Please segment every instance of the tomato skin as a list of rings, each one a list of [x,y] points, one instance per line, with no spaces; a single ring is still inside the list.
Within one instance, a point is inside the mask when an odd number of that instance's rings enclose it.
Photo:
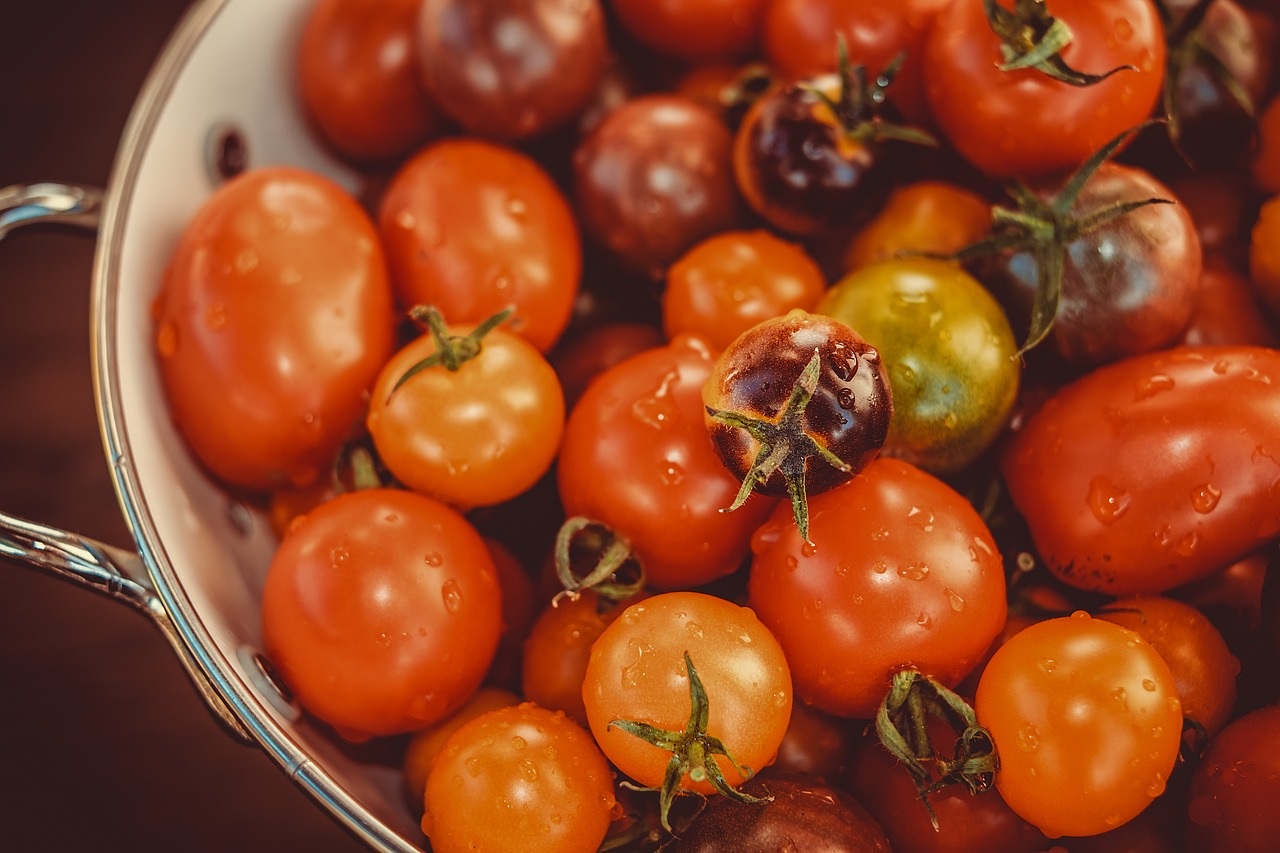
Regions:
[[[881,456],[846,484],[810,498],[812,547],[804,543],[790,517],[790,507],[782,504],[754,538],[747,601],[787,651],[798,697],[817,708],[840,716],[871,719],[885,696],[894,672],[911,666],[951,687],[958,683],[980,659],[1003,625],[1007,614],[1003,568],[994,540],[970,503],[943,482],[904,461]]]
[[[1280,195],[1275,195],[1265,200],[1262,204],[1250,233],[1248,252],[1248,266],[1251,280],[1257,292],[1259,299],[1273,316],[1280,316]]]
[[[1181,343],[1189,345],[1241,344],[1271,347],[1280,346],[1280,336],[1266,315],[1249,280],[1224,261],[1206,257],[1194,314],[1181,339]]]
[[[996,787],[1012,810],[1051,837],[1097,835],[1132,819],[1162,793],[1176,762],[1181,741],[1182,714],[1172,673],[1156,651],[1136,633],[1082,612],[1041,621],[1012,636],[991,658],[979,682],[974,705],[979,725],[987,727],[1000,753],[1001,766],[996,775]]]
[[[567,514],[598,520],[629,539],[644,568],[649,586],[662,590],[694,587],[735,571],[747,556],[751,534],[773,509],[774,499],[755,495],[735,512],[722,512],[732,503],[740,484],[722,465],[704,428],[701,390],[711,373],[713,353],[701,339],[682,335],[665,346],[638,353],[600,374],[587,388],[567,420],[557,467],[558,489]]]
[[[1269,706],[1251,712],[1232,722],[1214,738],[1194,773],[1190,785],[1186,831],[1187,849],[1193,853],[1226,853],[1230,851],[1258,851],[1273,850],[1280,846],[1280,824],[1274,807],[1280,796],[1280,706]]]
[[[752,51],[756,45],[768,0],[700,0],[696,3],[685,0],[611,0],[611,7],[625,29],[640,42],[665,55],[698,63],[740,57]]]
[[[1086,161],[1104,143],[1148,118],[1156,104],[1164,81],[1165,37],[1155,6],[1145,0],[1051,0],[1048,11],[1072,31],[1074,39],[1060,54],[1066,64],[1084,73],[1100,74],[1127,63],[1137,70],[1122,70],[1092,86],[1077,87],[1054,80],[1034,69],[1003,71],[999,39],[992,31],[980,2],[952,2],[940,10],[925,42],[923,75],[930,112],[947,139],[970,162],[990,177],[1027,179],[1069,170]]]
[[[1054,394],[1011,440],[1000,465],[1015,505],[1025,518],[1040,556],[1055,575],[1074,587],[1117,595],[1153,594],[1211,575],[1280,534],[1280,471],[1280,422],[1276,421],[1280,352],[1266,348],[1224,346],[1176,349],[1137,356],[1097,369]]]
[[[311,511],[291,527],[272,560],[261,599],[265,652],[301,705],[351,739],[399,733],[424,727],[456,710],[481,684],[496,649],[502,625],[501,593],[494,566],[483,539],[462,515],[435,500],[405,490],[377,488],[345,493]]]
[[[449,736],[427,779],[422,826],[435,853],[482,850],[520,850],[532,853],[591,853],[598,848],[608,831],[616,804],[610,767],[589,734],[565,715],[527,703],[494,710],[473,719]]]
[[[154,310],[156,351],[172,418],[200,461],[225,483],[253,490],[308,486],[327,473],[363,415],[369,388],[394,346],[394,312],[384,259],[373,225],[354,199],[336,184],[316,174],[287,166],[249,170],[218,188],[186,226],[171,257]]]
[[[859,230],[850,242],[843,256],[843,268],[848,271],[877,262],[892,259],[904,250],[931,252],[944,254],[956,251],[985,237],[991,225],[991,204],[977,194],[952,183],[926,180],[900,186],[892,191],[875,217]]]
[[[457,138],[432,143],[409,158],[393,177],[379,204],[378,222],[398,300],[405,309],[421,304],[435,305],[451,323],[479,323],[510,305],[517,309],[508,326],[546,353],[566,328],[580,284],[582,258],[579,231],[568,201],[547,172],[531,157],[513,148],[477,139]]]
[[[310,11],[298,46],[296,74],[300,98],[321,136],[343,155],[357,161],[380,161],[402,156],[435,132],[442,122],[419,80],[413,43],[420,0],[322,0]]]
[[[531,343],[499,326],[483,337],[479,354],[452,372],[440,364],[420,371],[393,392],[393,388],[414,365],[436,352],[437,342],[427,333],[407,344],[385,364],[374,389],[366,423],[383,462],[399,481],[415,490],[464,508],[492,505],[516,497],[534,485],[548,471],[558,449],[564,422],[563,392],[553,368]],[[467,335],[472,326],[449,326],[450,335]]]
[[[609,723],[617,719],[644,722],[675,733],[687,729],[691,709],[689,681],[683,658],[687,652],[706,690],[709,716],[707,735],[720,738],[737,763],[756,772],[771,763],[785,734],[794,698],[787,659],[774,637],[751,610],[714,596],[693,592],[667,592],[630,606],[602,632],[593,645],[582,690],[590,728],[604,753],[620,771],[644,786],[661,786],[671,754]],[[714,758],[731,787],[740,784],[744,777],[722,756]],[[681,787],[707,794],[715,792],[709,782],[686,778]]]

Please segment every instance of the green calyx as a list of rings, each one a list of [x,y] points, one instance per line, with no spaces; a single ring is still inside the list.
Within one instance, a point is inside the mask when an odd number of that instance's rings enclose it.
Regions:
[[[410,309],[408,316],[430,333],[436,342],[436,351],[426,358],[414,364],[399,378],[391,390],[388,399],[413,376],[431,367],[442,366],[451,372],[459,370],[466,362],[476,357],[481,351],[483,338],[491,331],[504,322],[514,313],[514,307],[509,306],[484,320],[466,335],[451,335],[441,312],[435,306],[419,305]]]
[[[709,704],[705,689],[687,652],[684,661],[689,679],[691,713],[684,731],[673,732],[642,722],[616,719],[608,723],[672,754],[666,769],[662,786],[658,789],[660,818],[663,828],[670,832],[669,812],[676,795],[692,793],[681,786],[686,777],[695,782],[708,782],[715,791],[738,802],[752,804],[768,803],[769,798],[754,797],[729,785],[714,756],[724,756],[744,778],[750,778],[754,771],[737,763],[720,739],[708,734]]]
[[[1033,69],[1061,82],[1074,86],[1087,86],[1096,84],[1122,70],[1137,70],[1133,65],[1121,65],[1099,74],[1083,72],[1068,66],[1059,53],[1072,42],[1074,36],[1067,24],[1049,14],[1044,0],[1015,0],[1012,10],[1004,8],[994,0],[983,0],[985,13],[993,31],[999,38],[1003,62],[999,67],[1003,70]]]
[[[645,586],[643,566],[628,539],[603,523],[581,516],[567,518],[558,530],[553,551],[555,569],[564,591],[561,595],[575,597],[584,589],[591,589],[605,602],[621,602],[639,593]],[[594,560],[590,571],[580,578],[574,572],[574,547]],[[623,568],[631,568],[631,575],[623,576]]]
[[[999,767],[999,754],[989,732],[977,724],[975,711],[962,697],[933,679],[913,670],[903,670],[894,674],[889,692],[881,704],[874,721],[876,732],[882,744],[910,773],[935,830],[939,825],[927,796],[951,784],[963,784],[972,795],[984,793],[994,787],[994,776]],[[958,734],[950,755],[936,751],[926,730],[930,716],[944,720]]]
[[[707,413],[717,421],[746,431],[758,444],[759,450],[733,502],[726,511],[732,511],[741,507],[755,490],[778,472],[783,475],[792,506],[794,519],[804,540],[809,540],[809,516],[805,481],[808,459],[816,457],[842,472],[851,472],[851,466],[822,444],[805,429],[804,412],[818,385],[821,364],[820,351],[816,349],[794,385],[786,403],[775,420],[707,407]]]
[[[1014,357],[1019,358],[1043,341],[1052,329],[1061,299],[1061,288],[1068,247],[1072,242],[1137,209],[1152,204],[1172,204],[1172,199],[1152,198],[1114,202],[1077,216],[1072,210],[1087,183],[1102,165],[1129,139],[1155,122],[1146,122],[1116,136],[1076,170],[1049,200],[1043,200],[1022,182],[1013,181],[1005,188],[1015,207],[994,207],[992,235],[950,254],[925,254],[943,259],[966,261],[1003,251],[1028,250],[1036,262],[1038,277],[1028,336]]]
[[[834,98],[821,87],[813,84],[805,84],[805,89],[831,111],[836,120],[839,130],[846,138],[865,145],[893,140],[936,147],[937,139],[922,130],[886,121],[878,114],[886,98],[886,93],[906,58],[905,52],[900,52],[874,80],[868,81],[865,66],[851,64],[843,35],[838,37],[838,59],[837,76],[839,89]]]

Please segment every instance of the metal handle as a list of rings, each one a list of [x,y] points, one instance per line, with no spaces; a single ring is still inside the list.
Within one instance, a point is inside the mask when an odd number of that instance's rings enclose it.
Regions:
[[[21,519],[0,511],[0,556],[24,565],[82,585],[116,600],[124,602],[148,616],[170,643],[200,694],[222,724],[234,735],[246,743],[254,742],[252,736],[208,679],[183,640],[157,595],[140,557],[136,554],[58,529]]]
[[[100,189],[78,185],[55,183],[39,183],[27,185],[12,185],[0,189],[0,239],[19,227],[32,224],[47,224],[68,225],[92,230],[98,227],[103,195]]]

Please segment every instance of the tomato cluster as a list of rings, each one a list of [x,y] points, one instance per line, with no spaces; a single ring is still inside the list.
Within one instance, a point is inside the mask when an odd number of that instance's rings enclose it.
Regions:
[[[316,0],[295,47],[296,95],[318,138],[367,181],[359,194],[297,167],[251,165],[219,186],[179,237],[154,307],[154,347],[174,423],[209,476],[269,511],[281,538],[260,599],[263,652],[306,714],[338,737],[403,745],[406,800],[434,850],[989,850],[1276,849],[1280,726],[1280,134],[1275,9],[1247,0],[645,0]]]

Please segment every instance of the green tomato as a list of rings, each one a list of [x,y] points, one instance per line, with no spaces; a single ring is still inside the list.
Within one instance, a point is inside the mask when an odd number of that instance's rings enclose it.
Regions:
[[[963,469],[986,449],[1006,425],[1017,396],[1020,374],[1016,340],[1004,311],[981,284],[956,265],[922,258],[892,259],[855,269],[829,289],[813,310],[844,321],[880,351],[889,375],[894,409],[884,453],[905,459],[933,473],[944,474]]]

